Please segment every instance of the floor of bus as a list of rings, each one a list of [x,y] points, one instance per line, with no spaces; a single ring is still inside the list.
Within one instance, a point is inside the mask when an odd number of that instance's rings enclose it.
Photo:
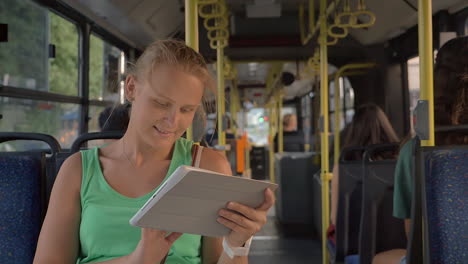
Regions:
[[[321,263],[322,254],[320,241],[317,238],[317,236],[300,230],[290,230],[280,225],[276,219],[274,208],[271,209],[268,215],[268,222],[260,232],[253,239],[249,256],[249,263],[256,264],[276,264],[317,263]]]

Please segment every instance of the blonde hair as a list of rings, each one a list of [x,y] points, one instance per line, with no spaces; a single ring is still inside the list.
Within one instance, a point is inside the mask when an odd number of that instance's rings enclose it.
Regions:
[[[203,56],[180,40],[168,39],[166,40],[157,40],[149,45],[138,59],[135,64],[130,67],[129,74],[133,76],[138,80],[142,80],[152,75],[153,71],[160,65],[172,66],[196,77],[204,84],[204,91],[202,99],[202,106],[198,108],[196,114],[200,115],[204,123],[206,119],[206,113],[205,109],[209,106],[207,98],[210,91],[216,95],[216,86],[213,78],[209,72]]]

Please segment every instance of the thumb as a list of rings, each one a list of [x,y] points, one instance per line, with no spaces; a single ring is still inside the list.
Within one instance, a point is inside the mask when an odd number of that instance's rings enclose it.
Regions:
[[[264,192],[264,202],[256,209],[262,211],[266,211],[271,208],[271,207],[274,203],[275,200],[273,192],[268,188],[266,188]]]
[[[174,232],[172,233],[168,236],[165,238],[168,243],[172,245],[176,240],[182,236],[182,233],[176,232]]]

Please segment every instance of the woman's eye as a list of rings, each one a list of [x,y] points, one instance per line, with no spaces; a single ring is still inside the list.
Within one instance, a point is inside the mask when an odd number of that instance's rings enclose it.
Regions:
[[[161,106],[162,107],[168,107],[169,105],[170,104],[159,102],[160,101],[155,101],[157,105]]]
[[[195,110],[191,108],[182,108],[181,111],[183,113],[187,113],[192,112]]]

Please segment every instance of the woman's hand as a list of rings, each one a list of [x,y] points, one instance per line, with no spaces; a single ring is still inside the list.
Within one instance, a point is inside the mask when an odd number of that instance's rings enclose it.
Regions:
[[[275,197],[272,191],[267,188],[264,193],[264,202],[256,209],[234,202],[229,202],[226,209],[221,209],[219,212],[218,222],[231,229],[231,231],[227,238],[229,245],[236,247],[240,247],[244,245],[246,241],[256,233],[260,231],[267,221],[267,213],[268,211],[274,203]]]
[[[146,228],[142,228],[141,234],[141,238],[135,250],[131,253],[130,258],[130,263],[149,264],[160,263],[164,259],[173,243],[183,234],[175,232],[166,237],[166,232],[158,230]]]

